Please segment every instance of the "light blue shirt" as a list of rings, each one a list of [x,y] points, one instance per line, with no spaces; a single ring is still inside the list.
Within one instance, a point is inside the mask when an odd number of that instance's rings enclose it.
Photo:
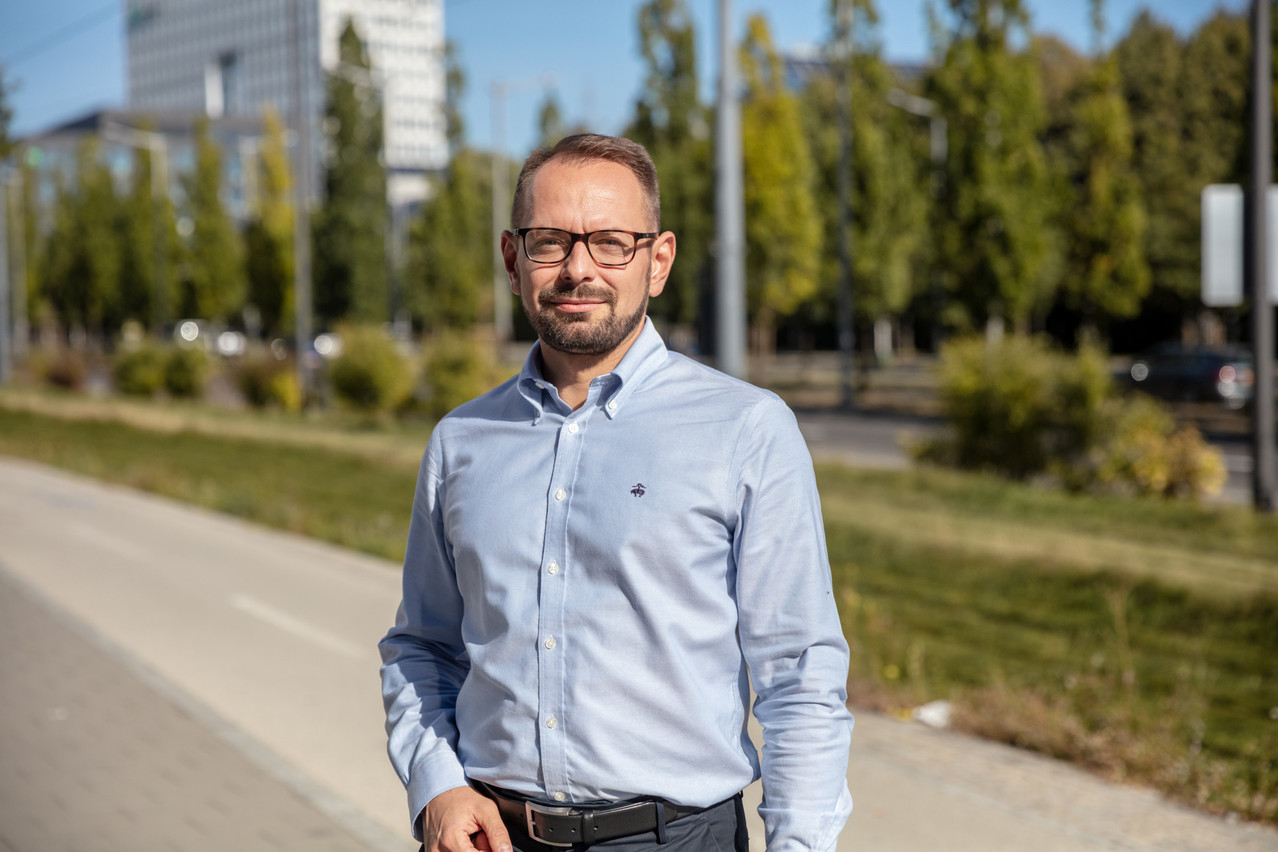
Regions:
[[[757,695],[753,711],[764,729],[762,814],[770,850],[832,850],[853,805],[845,783],[852,718],[845,705],[848,651],[836,610],[811,459],[791,412],[778,397],[668,351],[649,321],[614,372],[592,380],[585,403],[573,411],[541,375],[536,343],[519,375],[449,414],[435,427],[420,467],[403,575],[403,598],[394,626],[380,644],[390,759],[407,788],[412,824],[432,797],[473,778],[551,802],[586,803],[653,795],[696,808],[729,798],[761,775],[760,759],[745,730],[751,681]]]

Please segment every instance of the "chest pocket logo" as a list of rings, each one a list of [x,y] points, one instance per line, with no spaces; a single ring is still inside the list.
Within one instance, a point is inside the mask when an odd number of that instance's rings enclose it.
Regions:
[[[635,497],[642,497],[646,492],[646,488],[643,483],[637,483],[630,489],[630,493]]]

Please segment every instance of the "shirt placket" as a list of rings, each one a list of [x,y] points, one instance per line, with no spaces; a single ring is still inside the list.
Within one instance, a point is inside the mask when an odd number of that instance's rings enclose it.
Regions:
[[[538,697],[541,767],[547,792],[556,802],[571,799],[567,754],[571,708],[566,707],[566,683],[565,650],[571,638],[564,635],[566,597],[572,578],[571,555],[568,551],[568,527],[585,427],[597,390],[592,387],[588,400],[559,425],[550,486],[547,500],[543,565],[539,593],[538,667]]]

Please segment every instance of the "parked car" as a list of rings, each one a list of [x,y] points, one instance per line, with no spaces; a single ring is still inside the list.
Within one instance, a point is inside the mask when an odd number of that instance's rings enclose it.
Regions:
[[[1251,400],[1254,392],[1255,374],[1253,356],[1247,348],[1236,346],[1199,346],[1170,342],[1155,346],[1133,359],[1129,375],[1133,386],[1154,396],[1173,401],[1206,401],[1221,402],[1233,409],[1242,408]]]

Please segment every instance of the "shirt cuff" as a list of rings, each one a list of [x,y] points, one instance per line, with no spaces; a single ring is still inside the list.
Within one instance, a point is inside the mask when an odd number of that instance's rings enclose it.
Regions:
[[[436,753],[429,756],[413,767],[407,787],[408,806],[411,822],[411,830],[415,840],[422,841],[420,817],[427,804],[438,795],[450,789],[469,786],[469,782],[456,756],[450,752],[444,754]]]

